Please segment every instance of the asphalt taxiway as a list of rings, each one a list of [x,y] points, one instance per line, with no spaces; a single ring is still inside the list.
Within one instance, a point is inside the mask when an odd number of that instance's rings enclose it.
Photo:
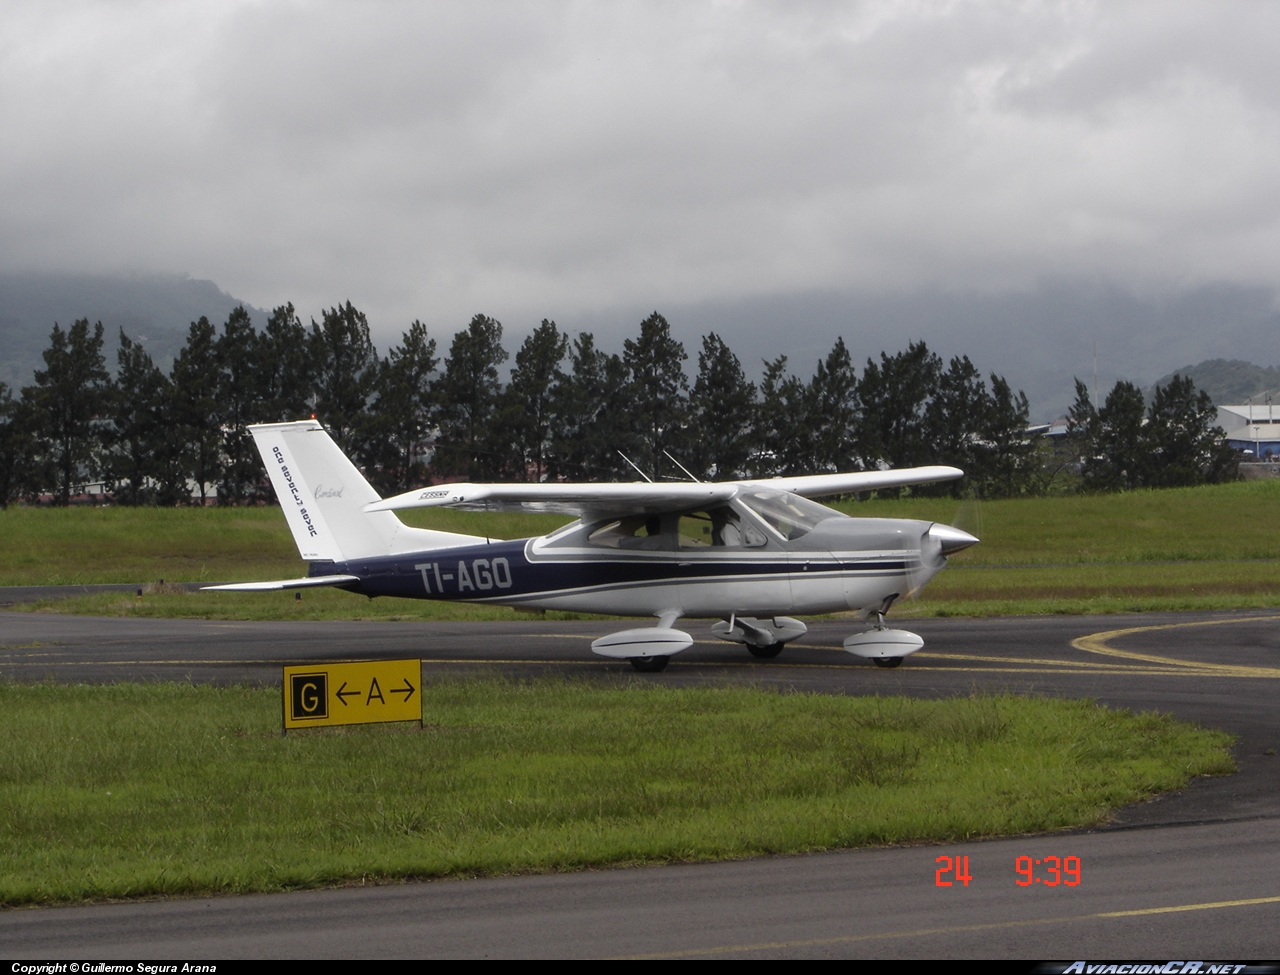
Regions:
[[[829,693],[946,696],[980,690],[1091,698],[1112,706],[1159,711],[1236,734],[1237,775],[1196,780],[1184,791],[1119,811],[1111,825],[1097,830],[939,846],[892,848],[725,863],[265,895],[0,912],[0,953],[14,957],[202,955],[224,957],[600,956],[1125,957],[1280,957],[1280,624],[1280,611],[1207,614],[912,620],[927,646],[896,670],[879,669],[842,651],[840,642],[856,625],[847,620],[820,621],[774,660],[760,661],[710,636],[709,623],[683,622],[698,641],[660,674],[637,675],[624,663],[592,658],[589,641],[619,626],[612,621],[552,622],[532,618],[500,623],[205,622],[0,613],[0,678],[69,681],[170,680],[279,683],[282,664],[397,657],[421,657],[424,681],[445,673],[560,674],[675,684],[741,682]],[[1014,858],[1081,857],[1081,885],[1017,886]],[[936,887],[935,857],[969,856],[971,884]]]

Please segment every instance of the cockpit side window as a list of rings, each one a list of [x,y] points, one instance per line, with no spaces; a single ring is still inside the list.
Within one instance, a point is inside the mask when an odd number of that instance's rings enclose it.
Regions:
[[[743,531],[757,531],[743,524],[740,515],[727,505],[707,510],[694,511],[680,515],[678,521],[679,544],[681,549],[716,548],[737,548],[752,544]]]
[[[802,537],[821,521],[833,517],[842,517],[841,513],[789,492],[762,490],[748,490],[738,494],[738,499],[771,526],[784,538],[790,541]]]
[[[588,543],[597,546],[619,549],[650,550],[661,550],[670,547],[662,529],[662,519],[660,515],[637,515],[606,522],[594,529],[588,537]]]

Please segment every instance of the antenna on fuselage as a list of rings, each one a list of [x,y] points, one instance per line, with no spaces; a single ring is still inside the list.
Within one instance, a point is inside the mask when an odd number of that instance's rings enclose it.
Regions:
[[[652,479],[632,461],[620,449],[616,449],[617,453],[649,483],[653,483]]]
[[[1093,377],[1094,381],[1093,388],[1094,409],[1097,413],[1099,402],[1098,381],[1097,343],[1095,337],[1093,343]]]
[[[687,476],[693,481],[697,483],[701,483],[700,479],[695,476],[689,471],[664,448],[663,452],[666,457],[679,468]]]

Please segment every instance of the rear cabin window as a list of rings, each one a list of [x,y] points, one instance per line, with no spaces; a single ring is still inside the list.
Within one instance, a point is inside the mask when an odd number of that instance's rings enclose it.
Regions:
[[[628,517],[607,522],[593,530],[587,538],[590,545],[619,549],[648,550],[659,550],[670,547],[662,531],[662,518],[658,515],[642,515]]]

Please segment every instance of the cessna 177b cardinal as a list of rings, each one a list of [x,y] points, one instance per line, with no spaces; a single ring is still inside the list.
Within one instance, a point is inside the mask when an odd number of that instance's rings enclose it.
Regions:
[[[492,603],[515,607],[658,618],[658,625],[627,629],[593,641],[594,653],[630,661],[640,671],[661,671],[671,656],[691,646],[694,637],[674,627],[680,617],[720,618],[711,630],[718,638],[742,644],[756,657],[773,657],[807,629],[789,614],[815,614],[854,610],[878,625],[844,641],[846,651],[892,667],[924,644],[916,634],[883,627],[883,616],[893,602],[918,590],[946,564],[947,556],[979,541],[956,528],[917,520],[849,517],[808,498],[949,480],[963,472],[946,466],[724,482],[441,484],[382,499],[316,420],[250,426],[309,575],[304,578],[208,587],[225,590],[258,591],[333,586],[361,594]],[[405,526],[393,511],[417,507],[449,507],[477,511],[520,510],[576,515],[577,520],[542,537],[505,541]]]

